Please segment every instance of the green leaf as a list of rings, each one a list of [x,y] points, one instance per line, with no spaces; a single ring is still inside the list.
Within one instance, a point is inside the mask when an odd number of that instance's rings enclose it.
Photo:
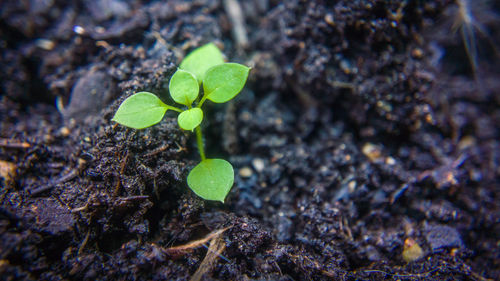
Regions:
[[[194,50],[186,56],[180,65],[181,69],[188,71],[195,75],[197,79],[199,84],[204,80],[205,74],[208,69],[214,66],[224,63],[223,55],[213,42],[205,45]]]
[[[241,64],[233,63],[226,63],[212,67],[208,70],[203,81],[204,92],[208,99],[216,103],[223,103],[228,101],[235,97],[243,88],[248,77],[250,68]]]
[[[223,203],[233,184],[234,180],[234,171],[232,165],[224,159],[205,159],[192,169],[189,174],[187,180],[188,185],[193,191],[197,195],[206,200],[211,200],[220,201]]]
[[[191,130],[191,131],[198,126],[201,122],[203,118],[203,113],[201,109],[199,108],[194,108],[181,112],[178,116],[178,123],[181,128],[185,130]]]
[[[131,96],[122,102],[122,103],[115,114],[112,120],[122,125],[136,129],[141,129],[149,127],[161,121],[168,108],[168,106],[161,101],[156,95],[148,92],[140,92]]]
[[[177,103],[189,106],[194,102],[198,96],[199,90],[199,85],[194,75],[189,72],[179,69],[174,73],[169,83],[169,91],[171,96]]]

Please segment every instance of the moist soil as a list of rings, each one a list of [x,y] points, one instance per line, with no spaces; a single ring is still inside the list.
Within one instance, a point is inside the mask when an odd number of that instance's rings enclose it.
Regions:
[[[266,0],[129,1],[111,0],[84,1],[4,1],[0,4],[1,86],[0,111],[0,277],[6,280],[500,280],[500,55],[500,5],[494,1],[374,1],[280,1]],[[187,172],[199,161],[194,134],[179,129],[173,112],[152,128],[135,131],[109,121],[122,101],[137,91],[151,91],[170,104],[166,85],[184,56],[192,49],[213,41],[230,60],[253,67],[246,88],[229,105],[209,104],[203,129],[208,156],[228,159],[235,168],[235,183],[224,203],[200,200],[186,185]]]

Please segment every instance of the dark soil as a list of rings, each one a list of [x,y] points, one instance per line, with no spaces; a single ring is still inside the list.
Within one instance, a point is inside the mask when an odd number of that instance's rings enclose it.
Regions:
[[[494,1],[375,1],[290,1],[256,0],[239,2],[244,15],[247,43],[233,33],[237,25],[227,9],[229,1],[141,1],[137,0],[59,1],[32,0],[0,2],[1,85],[0,112],[0,279],[5,280],[259,280],[500,280],[500,52],[500,5]],[[166,84],[185,54],[206,42],[215,42],[230,60],[253,66],[248,84],[238,98],[226,106],[212,104],[204,129],[208,155],[226,158],[235,166],[236,180],[225,204],[200,200],[186,185],[186,173],[199,161],[193,135],[178,129],[174,113],[150,129],[132,130],[109,121],[121,102],[139,89],[153,92],[169,103]],[[460,25],[460,4],[466,3],[475,25]],[[463,35],[462,30],[475,30],[473,41]]]

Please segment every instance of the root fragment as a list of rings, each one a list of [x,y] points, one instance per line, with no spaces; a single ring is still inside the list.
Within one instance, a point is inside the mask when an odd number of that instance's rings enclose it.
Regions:
[[[165,252],[169,255],[176,255],[191,251],[192,250],[198,248],[202,246],[209,241],[213,239],[218,237],[228,229],[230,228],[228,227],[212,232],[205,237],[201,239],[191,242],[187,244],[173,247],[164,249]]]
[[[217,258],[220,257],[226,246],[222,238],[222,235],[218,235],[216,238],[212,239],[206,255],[202,262],[197,270],[191,278],[190,281],[197,281],[201,280],[204,275],[212,270],[214,265]]]

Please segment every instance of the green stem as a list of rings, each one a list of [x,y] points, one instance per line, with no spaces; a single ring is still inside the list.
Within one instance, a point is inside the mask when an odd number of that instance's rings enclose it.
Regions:
[[[203,138],[201,129],[201,125],[200,125],[195,128],[196,132],[197,144],[200,156],[201,157],[202,161],[206,159],[204,149]]]
[[[204,95],[201,100],[198,104],[197,107],[200,108],[201,108],[201,107],[205,101],[207,99],[208,95]]]
[[[182,110],[176,107],[168,105],[165,105],[166,108],[180,113],[181,111],[182,113]]]

